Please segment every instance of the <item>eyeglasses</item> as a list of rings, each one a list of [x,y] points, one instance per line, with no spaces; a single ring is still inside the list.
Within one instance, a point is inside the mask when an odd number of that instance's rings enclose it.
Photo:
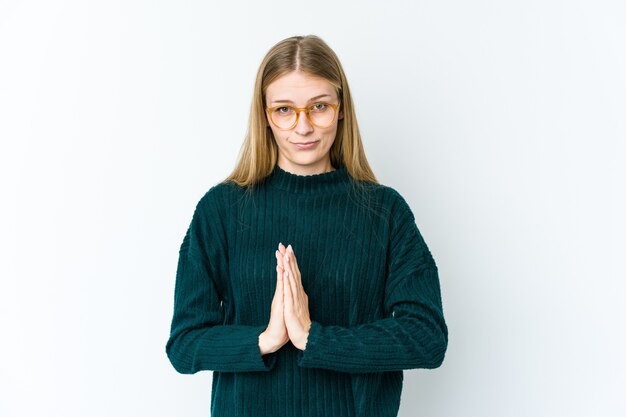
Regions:
[[[340,104],[335,104],[319,102],[307,107],[302,108],[290,106],[277,106],[265,109],[268,114],[270,119],[275,126],[282,130],[289,130],[293,128],[297,125],[301,111],[304,111],[309,122],[314,126],[320,128],[325,128],[330,126],[334,121]]]

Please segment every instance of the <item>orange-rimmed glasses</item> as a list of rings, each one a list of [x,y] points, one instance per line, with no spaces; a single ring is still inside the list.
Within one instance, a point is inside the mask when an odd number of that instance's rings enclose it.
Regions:
[[[333,124],[337,115],[337,111],[340,105],[331,103],[322,102],[318,102],[310,106],[301,108],[292,106],[284,105],[269,107],[265,109],[269,116],[269,118],[276,127],[281,130],[289,130],[293,128],[297,125],[299,119],[300,113],[304,111],[309,123],[318,128],[326,128]]]

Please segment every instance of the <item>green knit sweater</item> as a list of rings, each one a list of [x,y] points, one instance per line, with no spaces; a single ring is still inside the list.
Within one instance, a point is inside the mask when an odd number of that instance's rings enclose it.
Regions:
[[[443,361],[449,336],[443,314],[437,266],[416,225],[413,213],[404,198],[391,187],[364,182],[362,191],[342,164],[331,172],[305,176],[289,173],[276,165],[272,173],[249,192],[231,182],[214,185],[199,201],[180,247],[174,294],[174,309],[166,353],[176,371],[187,375],[204,370],[213,370],[211,405],[211,417],[302,417],[398,416],[404,369],[439,367]],[[275,252],[280,242],[293,247],[301,274],[303,287],[308,296],[311,326],[305,350],[301,351],[290,342],[274,353],[260,355],[258,336],[266,329],[277,281]]]

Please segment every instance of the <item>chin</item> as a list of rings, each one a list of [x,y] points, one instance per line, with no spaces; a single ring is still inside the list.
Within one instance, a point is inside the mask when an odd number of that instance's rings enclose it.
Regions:
[[[291,160],[295,163],[301,165],[312,165],[319,162],[321,160],[318,158],[295,158]]]
[[[324,158],[317,155],[316,156],[306,157],[300,157],[296,156],[292,158],[291,159],[292,162],[296,164],[303,165],[312,165],[318,163],[324,159]]]

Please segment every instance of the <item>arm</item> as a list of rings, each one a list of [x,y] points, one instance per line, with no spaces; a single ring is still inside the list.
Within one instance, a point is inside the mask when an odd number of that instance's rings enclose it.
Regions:
[[[259,337],[267,326],[223,325],[224,313],[220,296],[212,277],[227,273],[227,266],[225,234],[221,225],[223,220],[219,213],[215,198],[216,189],[211,189],[199,202],[180,248],[176,279],[174,301],[174,309],[169,338],[166,345],[166,353],[173,366],[179,373],[192,374],[202,370],[212,370],[230,372],[257,371],[268,371],[273,368],[276,358],[274,353],[261,356]]]
[[[391,238],[384,303],[385,318],[353,327],[344,327],[332,325],[324,326],[313,320],[305,350],[298,353],[298,364],[304,367],[321,368],[344,372],[373,372],[420,368],[435,368],[441,365],[447,348],[448,330],[444,320],[437,267],[417,227],[412,213],[404,199],[400,199],[399,207],[393,216],[394,222],[391,228]]]

